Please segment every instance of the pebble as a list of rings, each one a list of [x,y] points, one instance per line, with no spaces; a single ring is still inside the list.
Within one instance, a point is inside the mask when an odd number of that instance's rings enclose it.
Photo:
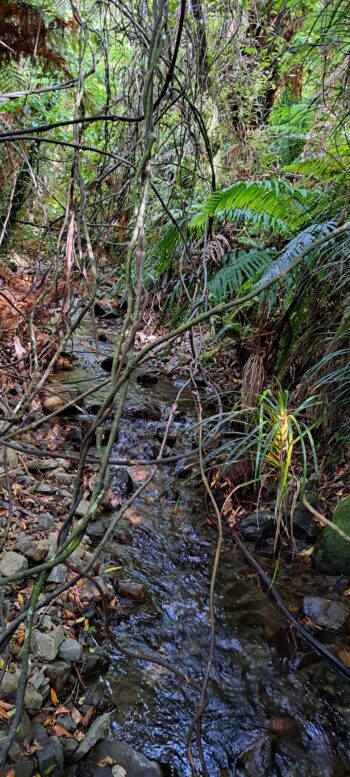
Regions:
[[[57,628],[48,633],[43,633],[39,631],[35,630],[32,635],[31,645],[32,651],[35,657],[41,658],[47,661],[54,661],[58,653],[59,648],[65,637],[63,630],[59,626]]]
[[[67,567],[63,564],[59,564],[51,570],[50,574],[47,579],[49,583],[56,583],[60,584],[66,581],[67,577]]]
[[[79,660],[81,656],[82,652],[82,645],[77,641],[70,638],[66,638],[60,645],[58,653],[58,657],[63,660],[75,662]]]
[[[71,670],[71,666],[67,663],[61,660],[59,660],[45,667],[45,673],[54,688],[58,694],[63,690],[68,681],[70,674]]]
[[[343,628],[350,614],[350,610],[345,603],[334,601],[316,596],[306,596],[303,600],[303,613],[314,623],[318,626],[329,629],[333,631],[338,631]]]
[[[97,742],[105,736],[108,730],[110,722],[110,715],[106,713],[95,719],[87,732],[84,740],[80,744],[72,758],[72,762],[76,763],[82,759],[92,748]]]
[[[24,556],[20,554],[13,551],[6,551],[3,555],[0,561],[0,574],[5,577],[7,576],[11,576],[28,569],[28,559]]]
[[[26,539],[18,543],[18,548],[29,560],[37,562],[41,561],[47,556],[49,548],[49,544],[47,540],[34,540]]]

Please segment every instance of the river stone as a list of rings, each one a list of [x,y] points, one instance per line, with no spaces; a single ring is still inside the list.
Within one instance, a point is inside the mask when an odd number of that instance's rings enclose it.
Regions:
[[[91,775],[98,776],[98,763],[108,756],[111,758],[126,771],[126,777],[155,777],[162,777],[162,771],[160,765],[155,761],[149,759],[141,753],[133,749],[130,745],[123,741],[112,741],[102,740],[96,747],[90,760],[91,766]],[[101,777],[103,773],[101,769]]]
[[[59,411],[64,406],[65,402],[64,398],[60,395],[54,394],[48,394],[43,396],[41,400],[42,405],[44,412],[50,414],[50,413]]]
[[[47,579],[49,583],[55,583],[60,584],[65,582],[67,578],[67,567],[63,564],[58,564],[57,566],[53,567]]]
[[[47,556],[49,548],[49,544],[47,540],[34,540],[26,539],[20,541],[17,546],[19,551],[25,555],[29,560],[36,562],[40,562]]]
[[[88,501],[84,498],[83,497],[77,506],[75,512],[77,517],[84,517],[88,510],[90,506],[90,502]]]
[[[8,752],[8,756],[11,761],[16,762],[20,761],[21,757],[21,748],[17,742],[13,741],[10,747]],[[8,735],[6,731],[0,731],[0,751],[6,743],[8,738]]]
[[[115,472],[113,474],[113,491],[114,489],[122,496],[126,496],[132,492],[133,488],[133,481],[129,473],[126,469],[120,468]]]
[[[61,660],[53,662],[54,663],[45,667],[45,673],[49,680],[52,685],[58,694],[63,690],[70,676],[71,668],[69,664]]]
[[[36,752],[40,775],[50,775],[50,777],[59,777],[63,774],[64,764],[63,748],[57,736],[47,736],[45,737],[43,733],[38,734],[38,728],[42,729],[42,726],[36,726],[34,727],[36,738],[40,745],[41,749]]]
[[[107,671],[110,665],[110,659],[105,655],[97,651],[94,653],[90,653],[86,650],[84,650],[82,656],[83,665],[82,668],[82,674],[84,678],[92,676],[97,674],[101,674]]]
[[[6,551],[3,555],[0,561],[0,574],[4,576],[4,577],[11,576],[28,569],[28,562],[27,558],[19,553],[12,551]]]
[[[350,610],[345,603],[330,600],[316,596],[306,596],[303,600],[303,612],[315,625],[334,631],[338,631],[344,626],[350,614]]]
[[[15,701],[17,694],[19,679],[20,675],[19,672],[13,673],[5,672],[1,686],[1,696],[5,701],[10,700]],[[25,708],[29,714],[34,715],[41,709],[43,702],[43,696],[30,685],[28,683],[25,693],[24,704]]]
[[[101,739],[106,735],[110,724],[110,716],[108,712],[95,719],[87,732],[84,740],[80,744],[77,750],[72,757],[72,762],[76,763],[82,759],[96,744]]]
[[[127,598],[139,603],[143,603],[146,601],[148,594],[146,587],[141,583],[135,581],[129,580],[120,580],[116,579],[114,582],[117,591],[120,596]]]
[[[45,660],[46,661],[54,661],[58,653],[59,648],[61,644],[65,639],[65,633],[59,626],[57,628],[46,634],[36,630],[33,633],[31,643],[31,648],[34,656]]]
[[[70,661],[75,662],[79,660],[81,656],[82,652],[82,645],[74,639],[68,638],[61,643],[58,653],[59,658],[65,661]]]
[[[143,372],[139,374],[138,374],[136,379],[138,383],[144,386],[153,385],[157,383],[158,381],[158,376],[156,373],[152,372]]]
[[[51,531],[54,529],[55,523],[55,518],[51,513],[47,512],[40,514],[37,516],[37,520],[38,528],[43,531]]]
[[[346,575],[350,576],[350,543],[343,539],[335,532],[330,527],[326,526],[316,544],[312,559],[317,570],[325,574],[332,575]],[[333,523],[345,532],[350,538],[350,495],[340,503],[336,509],[333,516]]]
[[[258,511],[248,515],[241,520],[240,525],[240,533],[244,539],[254,541],[261,540],[265,538],[274,536],[276,528],[275,517],[274,513],[263,511]]]
[[[21,760],[12,766],[11,767],[14,771],[15,777],[31,777],[36,770],[36,763],[33,758],[26,757],[25,759]]]

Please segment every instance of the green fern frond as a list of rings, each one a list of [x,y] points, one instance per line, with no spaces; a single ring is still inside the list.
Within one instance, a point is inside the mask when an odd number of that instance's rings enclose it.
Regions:
[[[311,155],[305,159],[294,162],[285,168],[287,171],[307,176],[313,179],[327,183],[334,181],[334,176],[345,175],[349,175],[350,163],[350,150],[349,145],[345,144],[336,148],[330,148],[328,151]]]
[[[209,218],[215,218],[226,216],[234,223],[249,222],[262,229],[271,229],[278,232],[287,233],[295,230],[308,220],[308,203],[314,199],[314,193],[294,187],[286,181],[274,179],[259,181],[241,181],[236,183],[224,190],[213,193],[202,206],[198,213],[193,216],[190,222],[190,228],[194,230],[200,230]]]
[[[220,268],[208,282],[208,289],[216,303],[221,303],[231,294],[236,293],[246,280],[252,281],[270,264],[273,259],[274,255],[271,251],[259,251],[255,250],[247,251],[238,251],[229,252],[226,257],[227,263]]]

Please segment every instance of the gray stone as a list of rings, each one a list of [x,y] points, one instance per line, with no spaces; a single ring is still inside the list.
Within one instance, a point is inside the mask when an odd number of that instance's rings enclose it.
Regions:
[[[129,580],[118,580],[118,578],[115,582],[116,589],[119,595],[123,597],[128,598],[139,603],[142,603],[146,601],[148,594],[146,587],[141,583],[135,581]]]
[[[50,574],[47,579],[49,583],[55,583],[60,584],[66,581],[67,577],[67,567],[63,564],[59,564],[51,570]]]
[[[314,623],[318,626],[329,629],[333,631],[338,631],[343,628],[350,614],[350,610],[345,603],[330,600],[315,596],[308,596],[303,598],[303,613]]]
[[[52,495],[56,493],[56,490],[54,486],[53,486],[48,483],[41,483],[36,487],[36,491],[43,494]]]
[[[38,528],[44,531],[50,531],[54,529],[55,523],[55,518],[50,512],[46,512],[37,516],[37,520]]]
[[[13,673],[5,672],[1,686],[1,696],[3,700],[7,701],[7,700],[15,702],[17,694],[20,672]],[[43,702],[43,696],[29,684],[28,684],[25,692],[24,705],[29,714],[34,715],[41,709]]]
[[[122,741],[115,741],[111,742],[106,740],[102,740],[95,749],[91,760],[94,767],[102,760],[108,756],[112,758],[119,765],[126,770],[126,777],[157,777],[162,777],[162,770],[159,764],[155,761],[149,759],[141,753],[135,750],[128,744]],[[91,774],[96,774],[93,770]]]
[[[70,661],[75,662],[79,660],[81,656],[82,652],[82,645],[74,639],[68,638],[61,643],[58,654],[59,658],[66,661]]]
[[[3,555],[0,561],[0,574],[3,576],[11,576],[28,569],[28,561],[26,557],[20,554],[13,551],[6,551]]]
[[[55,469],[57,468],[58,464],[61,460],[46,459],[36,458],[28,459],[27,463],[27,467],[29,471],[43,471]]]
[[[54,661],[58,653],[59,647],[65,638],[65,635],[62,629],[59,627],[48,633],[43,633],[36,630],[33,633],[31,643],[32,653],[37,657],[49,661]]]
[[[65,472],[57,471],[55,471],[54,474],[55,478],[60,485],[71,485],[73,478],[71,475]]]
[[[33,737],[33,727],[27,712],[23,710],[22,712],[20,721],[15,734],[14,740],[21,746],[25,739],[31,744]]]
[[[37,751],[36,755],[40,774],[44,776],[46,775],[50,775],[50,777],[62,777],[64,766],[63,746],[57,736],[49,736],[45,741],[42,737],[41,746],[42,744],[42,749]]]
[[[240,533],[244,539],[254,541],[259,541],[269,536],[273,536],[276,528],[275,517],[273,513],[264,511],[258,511],[248,515],[241,520],[240,525]]]
[[[36,770],[36,763],[33,758],[27,757],[26,758],[17,763],[13,766],[15,773],[15,777],[31,777]]]
[[[9,759],[13,762],[18,762],[21,758],[21,748],[17,742],[13,741],[9,749],[8,754]],[[7,731],[0,731],[0,750],[6,744],[8,737]]]
[[[19,551],[25,555],[29,560],[36,562],[40,562],[47,556],[49,548],[49,544],[47,540],[34,540],[26,539],[20,541],[17,546]]]
[[[76,731],[77,725],[72,719],[69,715],[59,715],[56,719],[56,723],[63,726],[68,732],[73,733]]]
[[[73,738],[59,737],[59,740],[63,749],[64,758],[67,763],[70,762],[73,755],[76,751],[78,747],[78,742]]]
[[[82,759],[96,744],[99,740],[104,738],[108,730],[110,722],[110,715],[106,713],[95,719],[87,732],[84,740],[80,744],[76,752],[72,758],[72,762],[75,763]]]
[[[99,602],[101,599],[101,595],[99,588],[101,589],[109,602],[113,598],[114,594],[113,590],[107,586],[106,582],[100,577],[97,576],[92,580],[86,580],[83,585],[79,590],[79,594],[80,598],[83,603]],[[99,589],[94,583],[93,580],[94,580],[98,583]]]
[[[88,677],[92,676],[96,674],[102,674],[108,670],[110,664],[110,660],[107,656],[102,654],[97,651],[94,653],[90,653],[86,650],[84,650],[82,656],[83,665],[82,668],[82,673],[83,677]]]
[[[59,693],[63,690],[68,681],[70,675],[71,669],[70,665],[63,661],[55,661],[54,663],[45,667],[45,674],[49,679],[54,689]]]
[[[89,501],[84,498],[79,502],[79,503],[76,509],[76,516],[80,517],[84,517],[89,509],[90,505]]]

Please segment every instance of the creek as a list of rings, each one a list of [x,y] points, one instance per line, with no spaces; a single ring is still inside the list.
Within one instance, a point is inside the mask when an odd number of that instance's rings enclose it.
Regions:
[[[216,587],[216,646],[209,687],[209,703],[202,720],[203,751],[210,777],[350,777],[350,686],[298,640],[270,603],[232,541],[227,527]],[[210,637],[208,619],[209,585],[216,540],[216,528],[209,524],[202,485],[190,471],[184,479],[183,465],[160,467],[155,477],[124,516],[104,556],[103,563],[121,567],[120,578],[144,584],[149,594],[145,603],[137,604],[121,596],[111,625],[120,644],[130,650],[151,650],[200,682],[207,662]],[[191,773],[186,753],[186,735],[198,701],[198,694],[160,666],[129,658],[110,646],[111,668],[94,683],[114,704],[109,738],[123,739],[164,766],[164,774],[188,777]],[[159,448],[159,439],[180,383],[162,376],[154,386],[144,387],[132,380],[124,419],[112,455],[128,458],[153,459]],[[307,566],[291,558],[283,562],[276,584],[290,607],[297,611],[306,592],[327,595],[334,580],[318,577],[316,583]],[[84,390],[106,374],[101,375],[100,356],[109,351],[104,343],[97,358],[86,335],[75,340],[75,351],[79,356],[78,366],[72,371],[58,374],[57,379]],[[195,420],[191,393],[183,393],[173,429],[177,440],[169,454],[188,450],[188,430]],[[350,643],[349,635],[325,634],[321,636],[335,652]],[[133,467],[129,472],[139,484],[146,475],[145,468]],[[107,526],[112,516],[108,514],[98,517]],[[97,402],[104,396],[101,389],[92,398]],[[112,467],[112,479],[118,469]]]

